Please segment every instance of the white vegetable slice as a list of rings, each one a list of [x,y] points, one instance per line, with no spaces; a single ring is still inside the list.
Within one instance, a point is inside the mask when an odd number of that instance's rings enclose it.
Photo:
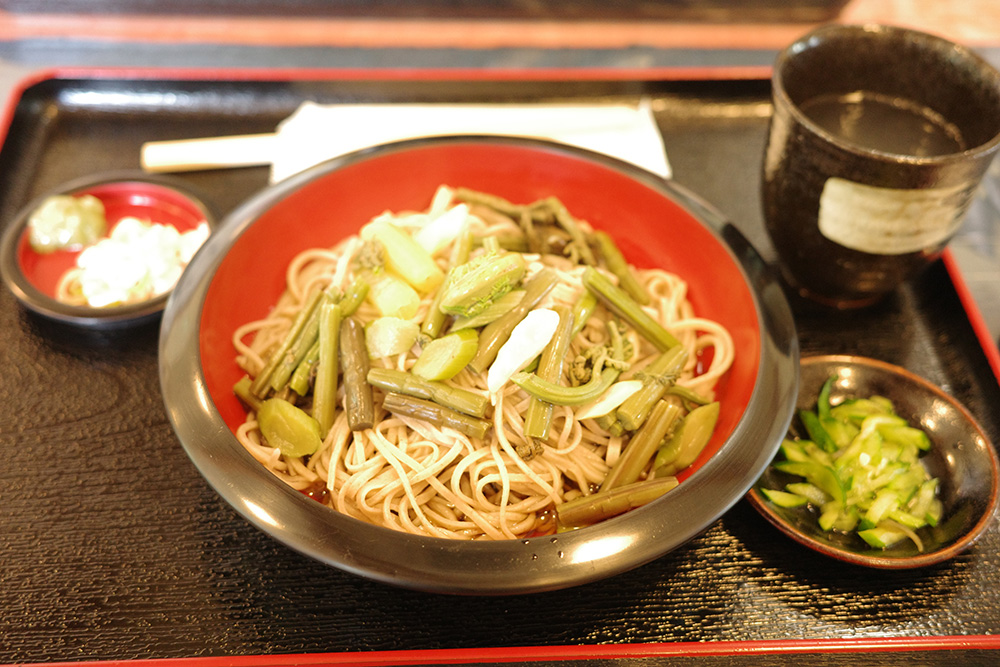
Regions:
[[[641,380],[626,380],[613,383],[605,393],[591,403],[581,406],[576,412],[576,419],[580,420],[593,418],[602,416],[617,408],[627,399],[641,388],[643,384]]]
[[[541,353],[551,340],[559,323],[559,316],[556,311],[549,309],[536,309],[529,312],[522,321],[515,326],[508,339],[499,350],[493,363],[488,370],[487,382],[489,394],[496,394],[515,372],[519,371]]]
[[[466,224],[469,214],[469,207],[465,204],[460,204],[431,219],[421,228],[414,233],[413,238],[424,250],[433,255],[452,242],[457,238]]]

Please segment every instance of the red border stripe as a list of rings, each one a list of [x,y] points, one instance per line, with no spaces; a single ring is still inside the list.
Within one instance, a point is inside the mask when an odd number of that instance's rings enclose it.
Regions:
[[[390,665],[458,665],[474,663],[499,664],[577,660],[600,660],[676,657],[800,655],[816,654],[890,652],[961,651],[967,650],[1000,651],[1000,636],[988,635],[964,636],[857,638],[838,639],[696,642],[606,645],[505,647],[497,648],[414,650],[202,657],[183,658],[33,663],[19,663],[17,667],[173,667],[286,667],[299,666],[320,667],[329,666],[378,667]]]

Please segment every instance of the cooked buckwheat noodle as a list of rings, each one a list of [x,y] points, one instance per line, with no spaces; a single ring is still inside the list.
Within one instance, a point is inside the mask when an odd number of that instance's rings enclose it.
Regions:
[[[253,410],[237,430],[237,437],[251,455],[288,485],[311,495],[341,513],[395,530],[436,537],[459,539],[511,539],[553,531],[552,508],[597,488],[628,442],[628,436],[613,436],[591,419],[575,420],[573,406],[555,406],[548,438],[537,455],[525,460],[517,451],[524,442],[523,423],[530,396],[515,383],[507,382],[493,398],[492,427],[483,441],[451,429],[382,411],[373,428],[352,433],[342,406],[343,386],[335,419],[319,450],[307,457],[288,457],[263,440]],[[332,286],[346,288],[355,274],[354,262],[364,242],[353,235],[331,248],[310,248],[299,253],[287,266],[285,291],[266,317],[241,325],[232,336],[238,363],[252,378],[264,367],[268,353],[280,343],[311,292]],[[644,310],[674,335],[688,351],[687,363],[677,383],[711,400],[716,383],[734,361],[734,345],[729,333],[720,324],[697,316],[690,303],[684,278],[660,269],[635,269],[634,273],[652,298]],[[583,266],[560,254],[526,254],[529,277],[543,267],[552,267],[560,279],[538,307],[573,306],[585,288],[580,284]],[[486,211],[467,217],[476,237],[501,237],[523,233],[517,221]],[[570,358],[607,338],[608,311],[599,306],[571,344]],[[630,328],[625,335],[631,343],[632,357],[620,380],[635,376],[657,356],[658,350]],[[466,368],[446,383],[487,395],[486,376]],[[417,349],[391,357],[371,360],[372,365],[409,371],[418,356]],[[427,223],[428,215],[419,212],[393,215],[393,223],[412,231]],[[354,315],[364,322],[375,320],[379,313],[366,301]],[[425,295],[414,321],[424,321],[432,296]],[[445,269],[451,248],[445,246],[433,257]],[[434,199],[438,208],[447,188]],[[591,231],[586,222],[579,221],[580,228]]]

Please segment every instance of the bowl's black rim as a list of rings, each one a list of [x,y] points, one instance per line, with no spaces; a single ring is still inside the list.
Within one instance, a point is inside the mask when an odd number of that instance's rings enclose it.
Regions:
[[[896,557],[871,553],[859,553],[816,538],[799,530],[782,515],[761,493],[756,483],[747,494],[748,501],[766,520],[791,539],[820,553],[840,561],[877,569],[892,570],[914,569],[938,564],[961,554],[973,545],[991,525],[1000,510],[1000,494],[997,489],[1000,484],[1000,463],[996,451],[982,427],[964,405],[926,379],[900,366],[876,359],[862,356],[829,354],[803,357],[800,363],[803,368],[813,365],[830,366],[865,366],[896,375],[908,382],[921,385],[949,404],[966,419],[976,433],[987,445],[986,449],[990,460],[992,484],[989,504],[972,529],[959,539],[938,549],[915,556]]]
[[[89,175],[69,181],[49,190],[22,207],[5,229],[0,248],[0,273],[6,285],[24,306],[33,312],[53,320],[80,327],[95,329],[117,329],[145,324],[159,318],[166,305],[170,293],[164,294],[140,303],[104,308],[64,304],[41,291],[25,276],[18,259],[18,247],[31,214],[47,197],[59,194],[76,194],[104,185],[119,183],[151,184],[174,191],[190,201],[203,215],[211,230],[217,225],[217,216],[205,199],[180,179],[133,170],[122,170]]]
[[[169,299],[160,329],[160,383],[170,420],[187,453],[209,484],[247,520],[293,550],[348,572],[393,585],[432,592],[497,595],[546,591],[586,583],[632,569],[659,557],[699,535],[742,498],[773,457],[791,421],[798,390],[798,341],[790,308],[776,277],[747,239],[717,211],[681,186],[627,163],[596,153],[543,140],[472,135],[407,140],[364,150],[329,160],[257,193],[224,220],[188,268]],[[724,446],[710,461],[670,494],[671,501],[683,509],[664,517],[655,503],[581,531],[549,537],[505,542],[461,542],[401,534],[335,513],[280,483],[241,447],[209,400],[197,350],[201,308],[213,276],[227,249],[262,212],[303,184],[341,167],[396,151],[460,142],[503,144],[557,152],[592,160],[633,178],[671,198],[721,238],[754,295],[761,338],[760,362],[753,395],[730,440],[760,443],[760,448]],[[702,481],[723,473],[735,486],[732,496],[722,499]],[[705,518],[696,524],[679,519],[697,512]],[[267,510],[276,503],[283,504],[280,518]]]

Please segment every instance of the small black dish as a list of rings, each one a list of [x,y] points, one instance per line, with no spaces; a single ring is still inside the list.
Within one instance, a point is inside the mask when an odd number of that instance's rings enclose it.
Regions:
[[[921,528],[918,532],[925,548],[921,551],[909,540],[887,549],[873,549],[857,535],[821,530],[815,511],[805,507],[787,508],[777,506],[763,495],[761,488],[782,489],[791,478],[769,466],[748,494],[749,501],[767,520],[792,539],[823,554],[845,562],[881,569],[909,569],[940,563],[962,553],[977,540],[993,521],[998,507],[998,457],[988,437],[972,416],[960,403],[933,384],[903,368],[877,360],[856,356],[830,355],[802,358],[801,363],[800,391],[796,409],[815,409],[820,388],[829,377],[836,377],[830,397],[832,404],[845,397],[867,397],[881,395],[892,400],[897,414],[926,432],[933,446],[922,459],[930,474],[942,480],[938,496],[943,504],[943,515],[937,526]],[[793,421],[793,436],[797,426]]]
[[[32,214],[47,197],[60,194],[78,196],[89,194],[99,198],[104,205],[109,228],[124,217],[134,217],[155,223],[171,225],[182,232],[192,230],[204,221],[211,232],[217,221],[208,206],[181,181],[129,171],[93,175],[72,181],[45,194],[26,205],[6,227],[0,246],[0,273],[5,284],[26,308],[47,318],[81,327],[100,329],[119,329],[153,321],[162,314],[170,292],[163,293],[144,301],[117,306],[97,307],[64,303],[56,298],[56,288],[63,274],[73,266],[79,251],[62,251],[46,254],[36,252],[29,242],[28,224]]]

